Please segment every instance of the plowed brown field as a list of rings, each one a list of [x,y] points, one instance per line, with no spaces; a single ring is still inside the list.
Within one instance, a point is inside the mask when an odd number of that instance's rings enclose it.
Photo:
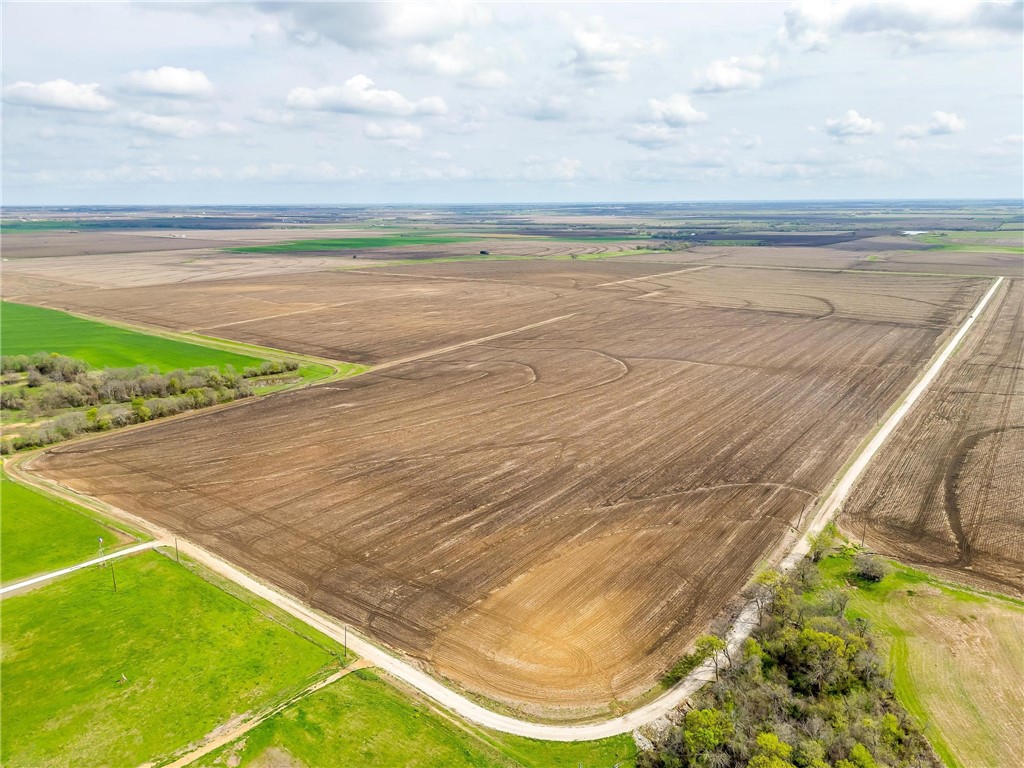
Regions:
[[[97,313],[211,328],[215,335],[250,338],[283,347],[394,362],[385,369],[346,381],[260,399],[238,407],[52,449],[32,463],[40,473],[166,526],[426,663],[467,688],[522,708],[566,717],[606,710],[610,702],[639,696],[728,603],[750,574],[823,491],[884,410],[914,379],[950,329],[979,298],[988,281],[791,273],[777,283],[766,270],[712,269],[662,276],[666,266],[569,262],[532,271],[522,263],[417,266],[395,274],[334,272],[199,285],[57,294]],[[462,348],[429,354],[455,341]]]
[[[1017,594],[1024,594],[1024,280],[1008,281],[944,372],[880,453],[847,504],[844,522],[855,537],[865,532],[870,545],[910,563],[934,569],[961,580]]]
[[[905,238],[867,238],[826,247],[775,247],[753,246],[723,247],[702,246],[667,254],[659,253],[632,255],[623,258],[630,261],[701,264],[781,268],[831,270],[852,270],[885,273],[900,273],[1020,277],[1024,272],[1024,256],[1012,253],[943,251]]]

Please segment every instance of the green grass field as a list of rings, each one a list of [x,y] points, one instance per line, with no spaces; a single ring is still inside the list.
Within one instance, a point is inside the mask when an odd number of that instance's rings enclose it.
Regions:
[[[0,478],[0,583],[12,582],[88,560],[98,555],[98,538],[103,537],[110,552],[118,542],[117,534],[93,519],[75,505],[54,499],[35,490],[14,482],[3,473]]]
[[[0,230],[7,232],[30,232],[74,229],[79,223],[71,220],[53,220],[36,220],[32,221],[10,220],[5,220],[0,223]]]
[[[925,729],[925,734],[947,767],[1013,765],[1019,757],[1019,734],[1024,731],[1024,658],[1024,602],[979,593],[942,582],[922,572],[894,563],[893,572],[878,584],[861,580],[851,574],[851,556],[846,553],[823,559],[824,587],[845,588],[850,596],[848,616],[866,618],[883,647],[887,649],[897,698]]]
[[[630,736],[580,744],[539,742],[454,724],[395,689],[370,670],[360,670],[307,697],[256,727],[241,739],[203,758],[197,766],[262,766],[267,765],[346,766],[350,768],[485,768],[511,766],[537,768],[576,768],[580,765],[595,768],[632,766],[636,750]]]
[[[397,234],[365,237],[310,239],[263,245],[243,246],[225,249],[229,252],[242,253],[262,253],[325,252],[401,246],[446,244],[473,241],[481,238],[454,235],[408,234]]]
[[[207,582],[170,559],[153,551],[115,561],[116,593],[112,588],[111,567],[88,568],[2,602],[3,620],[2,692],[3,728],[0,737],[0,761],[5,766],[107,765],[133,766],[173,754],[237,715],[268,705],[298,691],[336,667],[337,647],[306,629],[308,640],[292,631],[287,617],[254,597],[243,600]]]
[[[1001,253],[1024,254],[1024,241],[1019,245],[993,244],[991,240],[1015,240],[1020,239],[1021,235],[1015,232],[1001,231],[951,231],[947,231],[914,236],[915,240],[935,246],[936,250],[960,252]]]
[[[82,360],[96,368],[131,367],[137,365],[153,366],[164,372],[180,368],[185,369],[207,366],[223,367],[230,364],[239,370],[261,363],[258,358],[129,330],[99,322],[79,318],[63,312],[3,301],[0,305],[0,352],[5,355],[31,354],[42,351],[62,354]]]

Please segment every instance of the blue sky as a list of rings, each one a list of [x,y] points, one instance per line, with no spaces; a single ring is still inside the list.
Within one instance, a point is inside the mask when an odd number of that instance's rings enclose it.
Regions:
[[[351,203],[959,197],[1021,197],[1024,107],[1021,2],[846,2],[822,3],[337,4],[333,3],[3,3],[3,191],[5,204]]]

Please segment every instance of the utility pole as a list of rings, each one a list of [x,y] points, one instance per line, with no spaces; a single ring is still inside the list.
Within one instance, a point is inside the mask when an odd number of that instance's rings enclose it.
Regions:
[[[176,560],[180,565],[180,559],[178,547],[178,539],[176,536],[174,539],[175,546],[175,550]]]
[[[112,559],[110,562],[110,570],[112,578],[113,586],[113,590],[116,594],[117,589],[116,578],[114,570],[114,562]]]
[[[348,652],[347,647],[347,624],[344,625],[344,640],[343,644],[344,652],[344,663],[348,664],[347,663],[347,656]]]

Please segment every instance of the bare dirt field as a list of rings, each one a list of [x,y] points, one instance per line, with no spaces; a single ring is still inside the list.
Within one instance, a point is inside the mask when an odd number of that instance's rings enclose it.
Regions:
[[[479,264],[414,266],[401,274],[333,272],[183,286],[81,292],[97,311],[167,324],[204,322],[217,335],[327,350],[389,361],[538,323],[544,324],[335,383],[261,399],[239,407],[49,450],[32,463],[39,473],[162,524],[418,659],[464,687],[527,710],[568,717],[597,712],[643,693],[736,593],[750,574],[829,484],[850,454],[987,287],[983,280],[837,274],[824,282],[811,272],[792,272],[775,284],[766,270],[711,269],[665,276],[665,265],[568,262],[531,276],[526,262],[498,262],[488,278]]]
[[[877,457],[845,507],[844,524],[857,538],[865,532],[871,545],[906,562],[945,573],[952,578],[1019,595],[1024,593],[1024,375],[1024,279],[1007,282],[942,375]]]
[[[315,257],[284,254],[270,255],[229,254],[214,249],[71,256],[55,256],[13,260],[4,264],[6,283],[3,293],[12,298],[19,294],[32,294],[41,281],[70,288],[77,286],[93,288],[122,288],[253,277],[328,270],[350,265],[351,261],[336,257]]]
[[[287,274],[242,280],[221,279],[118,289],[119,275],[98,270],[91,279],[106,279],[111,287],[76,286],[24,277],[6,281],[5,297],[111,319],[149,324],[179,331],[197,330],[210,335],[353,362],[379,363],[497,333],[570,313],[598,298],[578,288],[641,277],[663,271],[659,265],[621,263],[618,259],[591,261],[526,261],[419,264]],[[271,263],[282,260],[277,255],[261,257]]]
[[[701,246],[666,254],[645,254],[622,257],[630,261],[669,263],[711,264],[723,266],[757,266],[761,267],[850,270],[882,272],[929,273],[934,274],[1021,277],[1024,273],[1024,255],[1008,253],[944,251],[904,238],[869,238],[826,248],[810,247],[720,246]]]
[[[1024,256],[1012,253],[928,250],[912,252],[902,251],[880,253],[877,260],[868,262],[863,268],[875,271],[979,275],[992,277],[1001,276],[1012,278],[1024,277]]]
[[[406,265],[288,274],[244,280],[216,280],[122,289],[28,289],[17,299],[96,316],[144,323],[180,331],[196,331],[233,340],[363,364],[379,364],[584,310],[614,297],[654,303],[781,312],[814,319],[836,315],[853,319],[947,327],[953,316],[977,300],[982,282],[958,278],[856,275],[837,276],[825,273],[723,268],[704,265],[671,265],[615,259],[590,262],[479,262]]]

